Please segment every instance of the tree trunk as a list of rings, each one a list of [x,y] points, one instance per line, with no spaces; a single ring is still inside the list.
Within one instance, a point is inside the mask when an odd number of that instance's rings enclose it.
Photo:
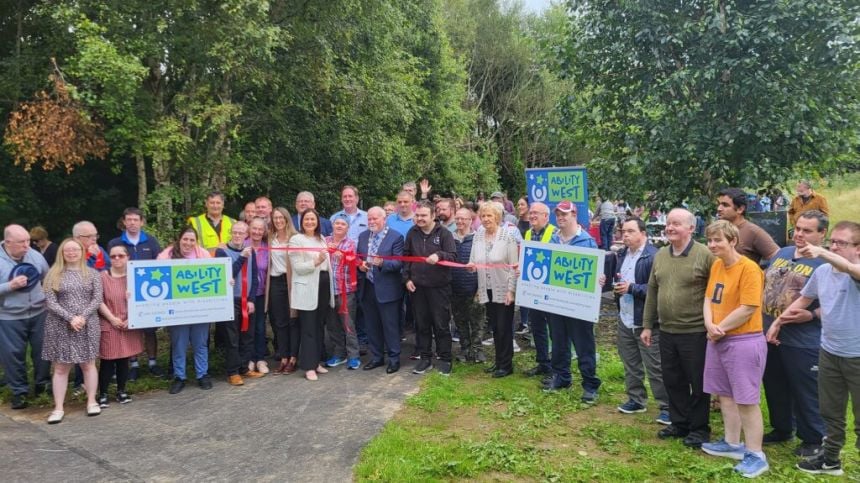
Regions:
[[[142,154],[138,153],[135,156],[135,160],[138,184],[138,201],[137,206],[142,209],[146,206],[147,188],[147,180],[145,158]]]

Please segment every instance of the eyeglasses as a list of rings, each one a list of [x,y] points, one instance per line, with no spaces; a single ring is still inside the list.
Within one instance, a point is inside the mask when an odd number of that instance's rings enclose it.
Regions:
[[[112,254],[114,255],[110,255],[110,259],[118,259],[127,258],[127,255],[123,254]]]
[[[858,245],[859,244],[851,242],[840,240],[835,240],[831,239],[830,242],[831,248],[833,247],[842,248],[846,248]]]
[[[85,235],[83,234],[77,236],[80,238],[95,239],[96,241],[99,237],[99,234],[97,233],[93,234],[89,234]]]

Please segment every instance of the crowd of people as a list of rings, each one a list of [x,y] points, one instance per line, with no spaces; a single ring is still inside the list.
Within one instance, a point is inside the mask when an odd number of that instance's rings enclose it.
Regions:
[[[165,249],[145,229],[142,211],[130,207],[122,213],[122,232],[102,248],[95,225],[85,220],[72,226],[72,237],[54,245],[43,228],[6,225],[0,257],[0,357],[15,409],[26,407],[30,389],[24,356],[31,354],[36,395],[50,390],[55,402],[47,423],[62,422],[68,381],[87,392],[86,414],[94,416],[110,405],[109,388],[115,378],[115,402],[128,404],[127,382],[140,377],[140,355],[150,375],[171,377],[170,395],[185,390],[189,345],[197,384],[204,391],[214,386],[209,373],[210,325],[214,325],[214,348],[223,352],[228,384],[241,387],[245,379],[299,372],[310,382],[337,368],[395,373],[401,370],[401,345],[408,328],[414,328],[413,373],[451,374],[455,363],[486,364],[485,336],[495,348],[486,372],[497,379],[513,374],[515,300],[520,246],[524,240],[596,249],[596,241],[577,220],[577,205],[568,199],[553,206],[521,198],[514,204],[498,191],[479,204],[456,198],[430,198],[430,183],[404,184],[393,203],[361,210],[358,187],[347,185],[340,192],[341,210],[325,219],[316,209],[313,193],[298,193],[294,214],[263,196],[247,204],[237,220],[224,214],[225,198],[217,191],[206,196],[205,212],[193,217]],[[617,407],[625,415],[645,412],[648,401],[645,379],[658,406],[659,438],[681,438],[686,446],[740,461],[734,470],[750,478],[769,470],[762,445],[800,437],[798,468],[807,472],[840,474],[848,396],[860,399],[860,325],[860,224],[844,220],[833,227],[828,249],[823,248],[831,224],[826,213],[808,203],[816,197],[810,192],[796,214],[793,245],[780,249],[765,231],[745,219],[749,198],[742,189],[721,190],[715,204],[719,220],[705,229],[707,245],[694,240],[697,218],[683,207],[669,211],[665,221],[668,246],[659,249],[648,243],[645,221],[638,215],[620,220],[623,248],[606,252],[607,267],[600,283],[614,292],[618,308],[617,349],[624,366],[627,400]],[[169,326],[169,368],[158,367],[158,329],[129,330],[126,284],[128,260],[202,259],[224,257],[232,263],[233,321]],[[596,404],[599,391],[594,323],[541,310],[539,305],[517,309],[535,345],[535,364],[523,376],[539,378],[544,392],[566,391],[573,385],[571,345],[575,350],[584,404]],[[595,216],[601,234],[612,240],[617,208],[609,201],[599,204]],[[724,424],[724,437],[712,441],[709,420],[711,394],[717,397]],[[765,434],[759,396],[763,383],[773,430]],[[854,403],[855,421],[860,422],[860,407]],[[267,319],[274,343],[270,354]],[[278,367],[268,368],[269,354]]]

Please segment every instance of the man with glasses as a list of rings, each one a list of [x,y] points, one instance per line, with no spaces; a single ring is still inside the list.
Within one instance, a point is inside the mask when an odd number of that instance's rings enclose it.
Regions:
[[[784,315],[778,324],[773,322],[800,296],[801,291],[817,268],[825,263],[823,259],[805,257],[799,252],[808,245],[819,246],[824,242],[829,226],[829,220],[825,214],[817,210],[803,212],[797,220],[793,239],[795,245],[780,249],[773,258],[765,276],[763,306],[763,330],[769,334],[779,334],[778,338],[769,336],[767,360],[763,380],[770,423],[773,429],[762,438],[765,444],[792,440],[796,426],[797,435],[801,440],[801,445],[794,451],[797,455],[807,457],[817,454],[820,450],[825,427],[819,412],[818,393],[818,366],[821,326],[817,301],[812,303],[808,308]]]
[[[88,221],[80,221],[73,226],[72,233],[74,238],[83,245],[84,251],[86,255],[86,262],[89,267],[99,271],[109,270],[110,266],[110,261],[107,253],[104,248],[98,245],[99,234],[94,224]]]
[[[30,356],[34,368],[35,392],[37,396],[45,391],[50,380],[50,363],[41,359],[46,303],[41,281],[49,268],[43,256],[36,250],[30,248],[30,235],[22,226],[13,224],[5,227],[3,240],[0,244],[0,362],[5,373],[5,380],[12,392],[11,409],[22,409],[27,407],[26,397],[30,394],[26,364],[27,347],[30,346]]]
[[[122,220],[124,229],[120,236],[109,241],[108,250],[117,245],[124,245],[127,249],[130,260],[154,260],[161,250],[159,243],[153,236],[142,230],[145,223],[145,219],[141,210],[135,207],[129,207],[124,210]],[[143,329],[145,350],[148,357],[148,367],[151,374],[156,377],[162,377],[164,372],[157,364],[157,352],[158,346],[156,333],[157,327]],[[139,377],[139,364],[136,356],[131,358],[128,381],[136,381]]]
[[[530,328],[535,349],[535,356],[536,366],[524,372],[525,376],[541,376],[545,378],[552,375],[551,363],[549,353],[549,313],[534,309],[520,306],[520,314],[522,323]],[[552,236],[556,230],[555,226],[549,223],[550,210],[546,204],[539,202],[534,202],[529,206],[528,215],[530,227],[525,233],[524,240],[545,243],[550,243]]]
[[[835,226],[831,234],[830,250],[810,244],[798,249],[798,255],[807,258],[820,258],[826,262],[816,269],[796,300],[775,320],[768,334],[768,339],[772,342],[778,340],[781,326],[797,318],[799,312],[809,308],[814,301],[818,300],[822,328],[818,370],[819,409],[825,425],[825,435],[822,451],[796,464],[799,469],[807,473],[841,475],[843,471],[841,466],[840,453],[845,441],[846,413],[849,393],[852,399],[856,434],[860,434],[860,349],[860,325],[857,320],[860,309],[860,224],[843,220]],[[854,443],[860,449],[860,438]]]

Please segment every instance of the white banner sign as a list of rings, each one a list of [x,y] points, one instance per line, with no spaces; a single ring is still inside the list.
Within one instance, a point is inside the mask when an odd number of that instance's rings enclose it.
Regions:
[[[129,261],[127,289],[130,294],[128,311],[129,315],[129,327],[134,329],[226,321],[234,319],[232,276],[231,260],[227,258],[213,258],[209,259],[188,259]]]
[[[599,249],[583,248],[566,245],[541,243],[532,241],[522,242],[520,257],[520,276],[517,282],[516,304],[523,307],[594,322],[598,322],[601,300],[601,289],[598,279],[603,272],[605,252]]]

